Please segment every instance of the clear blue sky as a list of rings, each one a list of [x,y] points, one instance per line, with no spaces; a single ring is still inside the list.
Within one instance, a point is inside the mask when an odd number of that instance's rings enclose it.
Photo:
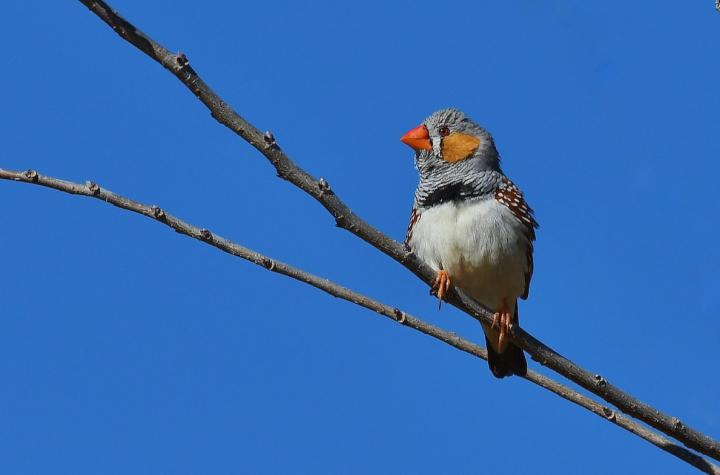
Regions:
[[[493,132],[507,173],[523,188],[540,221],[531,298],[520,305],[525,328],[565,355],[657,407],[714,436],[720,438],[719,319],[718,177],[720,150],[720,17],[710,1],[577,2],[573,1],[459,2],[214,2],[114,0],[113,7],[171,50],[186,52],[193,66],[218,93],[260,129],[272,129],[281,146],[306,170],[325,179],[363,217],[398,240],[403,237],[417,179],[411,152],[398,137],[439,107],[458,106]],[[240,261],[143,218],[93,200],[22,184],[0,182],[2,271],[0,275],[0,455],[4,473],[528,473],[692,473],[690,467],[632,435],[524,381],[493,379],[485,363],[311,288]],[[449,306],[440,311],[424,285],[397,264],[342,230],[310,199],[277,177],[264,158],[212,119],[206,109],[173,77],[118,37],[78,2],[8,2],[0,19],[0,41],[3,60],[0,167],[38,171],[78,182],[91,179],[114,191],[163,207],[188,221],[390,303],[476,341],[483,341],[479,325]]]

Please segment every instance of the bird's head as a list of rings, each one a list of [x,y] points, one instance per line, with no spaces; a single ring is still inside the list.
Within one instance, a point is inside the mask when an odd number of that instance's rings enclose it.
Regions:
[[[468,173],[487,171],[500,171],[499,156],[490,133],[467,117],[459,109],[447,108],[438,111],[429,116],[422,124],[409,131],[402,137],[401,141],[416,151],[415,161],[421,176],[429,176],[451,172],[464,175]]]

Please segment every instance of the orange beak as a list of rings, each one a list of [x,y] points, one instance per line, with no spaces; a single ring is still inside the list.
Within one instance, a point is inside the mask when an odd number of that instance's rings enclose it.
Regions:
[[[415,150],[432,150],[432,145],[429,138],[429,134],[427,128],[423,125],[421,125],[409,131],[399,140]]]

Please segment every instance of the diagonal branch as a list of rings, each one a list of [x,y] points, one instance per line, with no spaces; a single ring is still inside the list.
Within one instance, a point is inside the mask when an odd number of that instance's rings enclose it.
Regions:
[[[184,54],[174,54],[147,36],[113,10],[108,4],[101,0],[79,0],[124,39],[135,46],[171,72],[207,106],[214,118],[240,136],[264,155],[275,167],[279,176],[297,186],[322,204],[335,219],[338,226],[346,229],[403,265],[429,285],[434,277],[431,269],[401,245],[370,225],[353,213],[347,205],[335,195],[324,180],[317,180],[294,163],[279,147],[270,132],[262,133],[239,115],[210,88],[193,69]],[[686,425],[679,419],[663,413],[611,384],[603,377],[585,370],[559,354],[519,327],[513,331],[513,341],[525,350],[537,361],[604,399],[626,413],[673,437],[689,447],[720,461],[720,442]],[[449,302],[482,322],[490,325],[492,313],[456,288],[449,296]]]
[[[471,355],[486,360],[488,355],[485,349],[448,331],[432,325],[407,313],[332,282],[244,247],[209,231],[190,224],[166,212],[161,208],[144,204],[102,188],[94,182],[74,183],[39,174],[33,170],[21,172],[0,169],[0,179],[18,181],[43,186],[68,193],[95,198],[121,208],[153,219],[183,234],[272,271],[289,277],[317,288],[333,296],[346,300],[384,316],[400,324],[430,336]],[[693,452],[667,439],[628,417],[616,413],[611,409],[545,376],[530,370],[524,378],[566,399],[623,428],[681,459],[706,473],[720,475],[720,468]]]

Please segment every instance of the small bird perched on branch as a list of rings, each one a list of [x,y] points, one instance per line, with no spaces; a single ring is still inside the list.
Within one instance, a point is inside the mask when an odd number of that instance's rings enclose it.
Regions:
[[[460,110],[449,108],[435,112],[420,125],[406,133],[400,140],[416,150],[415,161],[420,177],[405,243],[420,258],[438,272],[433,287],[441,303],[452,283],[495,313],[492,326],[483,325],[488,349],[488,364],[494,376],[500,378],[514,374],[526,375],[527,366],[523,351],[512,343],[508,337],[511,327],[519,323],[517,298],[527,299],[533,268],[533,243],[538,225],[519,188],[503,174],[497,149],[489,132],[469,119]]]

